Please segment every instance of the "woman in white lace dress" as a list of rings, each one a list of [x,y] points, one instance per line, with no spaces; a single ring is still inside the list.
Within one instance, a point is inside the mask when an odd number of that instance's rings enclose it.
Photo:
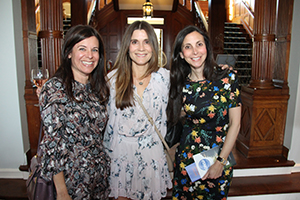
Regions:
[[[109,120],[105,131],[104,140],[104,145],[111,159],[111,165],[110,184],[111,190],[110,197],[121,199],[160,199],[166,196],[167,192],[167,188],[172,188],[172,181],[168,169],[167,163],[163,149],[163,145],[154,128],[150,123],[142,109],[134,97],[134,93],[141,99],[145,107],[163,136],[166,134],[166,108],[168,100],[169,82],[169,71],[159,66],[158,61],[158,41],[152,26],[143,21],[137,21],[132,24],[126,29],[115,65],[109,75],[110,87],[110,96],[108,107]]]

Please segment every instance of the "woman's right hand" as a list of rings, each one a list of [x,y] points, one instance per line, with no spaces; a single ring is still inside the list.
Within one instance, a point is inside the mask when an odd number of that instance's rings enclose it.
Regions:
[[[41,92],[41,88],[43,87],[37,87],[36,91],[36,95],[38,96],[38,99]]]

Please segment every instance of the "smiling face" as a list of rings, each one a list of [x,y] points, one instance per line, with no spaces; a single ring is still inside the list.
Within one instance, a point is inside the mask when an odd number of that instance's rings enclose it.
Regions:
[[[72,65],[71,67],[73,74],[75,80],[81,83],[86,84],[88,81],[89,76],[91,72],[95,69],[98,63],[99,59],[99,44],[98,40],[95,36],[91,36],[91,37],[85,39],[81,41],[74,45],[73,49],[72,47],[72,51],[68,56],[68,58],[71,58]]]
[[[136,65],[143,66],[147,65],[152,56],[152,48],[149,41],[148,36],[145,30],[135,30],[132,35],[131,38],[129,49],[129,55],[132,61],[132,65]]]
[[[205,43],[204,37],[199,33],[196,31],[190,33],[184,38],[182,46],[182,52],[180,52],[180,54],[181,58],[186,60],[186,61],[192,68],[196,70],[199,69],[203,70],[203,68],[207,55],[207,49]]]

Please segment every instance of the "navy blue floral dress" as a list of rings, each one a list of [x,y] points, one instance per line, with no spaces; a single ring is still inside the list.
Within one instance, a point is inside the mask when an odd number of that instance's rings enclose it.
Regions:
[[[72,199],[80,200],[85,199],[108,199],[109,189],[108,178],[110,171],[110,159],[104,150],[101,138],[108,118],[106,108],[106,106],[99,103],[99,99],[92,93],[89,83],[85,85],[75,81],[73,83],[74,96],[80,102],[71,101],[66,94],[62,81],[57,78],[52,78],[44,85],[40,95],[40,103],[41,115],[44,125],[44,136],[41,142],[41,148],[43,153],[42,162],[42,176],[47,179],[51,179],[53,175],[63,172],[68,192]]]
[[[233,174],[232,167],[224,168],[223,175],[217,179],[209,179],[202,181],[201,179],[192,183],[185,169],[186,166],[194,162],[193,155],[214,147],[217,145],[222,145],[225,139],[228,129],[229,118],[228,114],[229,108],[240,106],[241,102],[238,80],[235,73],[230,71],[221,79],[213,82],[206,80],[196,82],[189,79],[186,80],[185,87],[183,88],[184,102],[184,109],[187,114],[187,118],[184,123],[183,134],[176,155],[174,175],[173,200],[181,199],[192,200],[190,199],[217,200],[225,200],[227,197]]]

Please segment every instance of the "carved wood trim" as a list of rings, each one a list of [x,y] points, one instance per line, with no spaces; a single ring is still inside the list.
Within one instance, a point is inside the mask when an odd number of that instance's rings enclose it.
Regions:
[[[259,90],[243,87],[241,93],[243,105],[242,110],[242,119],[240,132],[237,141],[237,148],[247,157],[280,156],[286,153],[286,149],[284,152],[283,143],[285,126],[287,107],[289,97],[288,90],[284,89],[269,89]]]

